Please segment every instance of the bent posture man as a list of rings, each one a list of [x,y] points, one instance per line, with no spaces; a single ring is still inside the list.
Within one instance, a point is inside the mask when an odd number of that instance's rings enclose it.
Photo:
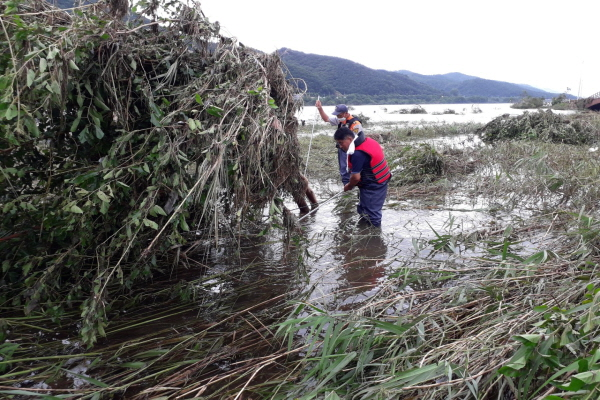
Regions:
[[[360,138],[361,136],[364,140],[364,132],[360,120],[352,116],[348,111],[348,107],[344,104],[340,104],[336,106],[331,117],[326,114],[322,107],[321,101],[317,99],[315,105],[323,121],[328,122],[332,125],[339,127],[346,126]],[[347,168],[347,157],[346,153],[338,147],[338,161],[341,178],[344,185],[348,183],[350,178],[350,175]]]
[[[391,174],[383,150],[377,141],[371,138],[356,136],[349,128],[342,126],[336,130],[334,137],[340,149],[347,153],[350,176],[349,182],[344,187],[344,191],[349,191],[358,185],[359,191],[359,203],[356,210],[363,220],[376,227],[381,226],[382,208],[387,194],[388,184]]]

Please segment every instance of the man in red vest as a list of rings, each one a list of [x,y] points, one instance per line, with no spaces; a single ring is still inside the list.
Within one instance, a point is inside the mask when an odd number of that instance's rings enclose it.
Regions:
[[[349,181],[344,187],[344,191],[349,191],[358,185],[359,191],[359,203],[357,207],[357,211],[361,219],[376,227],[381,227],[382,208],[386,198],[389,179],[391,178],[391,173],[382,149],[378,142],[371,138],[363,136],[356,136],[347,126],[342,126],[335,131],[334,138],[342,151],[346,152],[348,158],[347,162],[350,175]]]

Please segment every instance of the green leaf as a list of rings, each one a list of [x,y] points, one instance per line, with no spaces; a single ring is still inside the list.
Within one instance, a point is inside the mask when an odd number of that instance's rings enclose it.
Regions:
[[[45,58],[41,58],[39,64],[39,69],[41,73],[45,72],[47,67],[47,60]]]
[[[35,79],[35,71],[31,69],[29,69],[27,73],[27,86],[30,87],[33,83]]]
[[[22,268],[23,272],[23,276],[26,276],[29,272],[32,266],[32,263],[26,263]]]
[[[102,201],[104,202],[101,202],[100,212],[104,215],[106,215],[109,209],[110,205],[110,203],[106,202]]]
[[[103,180],[107,180],[113,178],[114,176],[114,170],[109,171],[107,174],[106,173],[103,177]]]
[[[160,215],[166,216],[167,215],[163,208],[158,205],[154,205],[152,209],[154,212]]]
[[[61,94],[61,90],[60,86],[58,82],[54,80],[52,80],[51,84],[52,92],[56,94]]]
[[[77,117],[76,118],[73,122],[70,129],[70,132],[75,132],[80,122],[82,116],[83,110],[84,109],[79,109],[77,113]]]
[[[87,90],[89,94],[93,96],[94,94],[90,85],[89,81],[86,81],[84,85]]]
[[[207,110],[208,114],[209,114],[216,117],[221,117],[223,113],[223,109],[220,108],[216,106],[210,106]]]
[[[70,208],[70,211],[74,213],[81,214],[83,214],[83,210],[76,205],[72,205]]]
[[[525,346],[522,346],[513,356],[506,365],[506,367],[516,370],[519,370],[525,367],[528,359],[533,350],[533,348]]]
[[[111,200],[109,196],[102,191],[100,190],[97,192],[97,196],[104,202],[110,202]]]
[[[146,366],[146,363],[142,362],[127,362],[129,363],[125,363],[121,364],[122,367],[136,369],[140,369]]]
[[[196,102],[201,105],[203,105],[203,101],[200,95],[198,94],[196,94],[195,97]]]
[[[181,218],[181,220],[180,221],[182,230],[188,232],[190,229],[185,219],[186,218]]]
[[[547,261],[549,257],[549,255],[548,251],[544,250],[542,251],[534,254],[529,257],[525,260],[522,262],[525,264],[533,264],[538,265],[543,263]]]
[[[393,334],[400,336],[404,335],[405,332],[411,328],[423,318],[421,318],[409,324],[398,325],[391,323],[373,319],[368,320],[373,323],[375,327],[385,330]]]
[[[161,127],[162,125],[161,123],[157,117],[154,113],[151,113],[150,118],[151,123],[155,126],[157,127]]]
[[[318,384],[314,391],[316,391],[322,387],[328,382],[334,378],[336,374],[340,372],[343,368],[355,358],[356,358],[357,354],[356,352],[352,352],[345,355],[345,357],[340,359],[336,362],[331,365],[327,370],[322,373],[327,374]]]
[[[110,109],[99,97],[95,96],[93,99],[93,102],[96,106],[105,111],[110,111]]]
[[[158,230],[158,224],[155,222],[146,218],[144,218],[143,221],[144,225],[153,229]]]
[[[10,121],[12,119],[16,116],[18,115],[18,110],[15,104],[10,104],[10,105],[6,110],[5,115],[5,119]]]
[[[78,66],[76,64],[73,60],[69,60],[69,65],[71,69],[75,70],[79,70]]]
[[[539,343],[540,341],[543,337],[543,335],[539,334],[525,334],[521,335],[517,335],[512,338],[522,343],[527,346],[533,346]]]
[[[98,139],[102,139],[104,137],[104,133],[100,127],[96,125],[95,128],[95,134]]]
[[[74,372],[64,369],[62,370],[68,373],[68,374],[73,375],[87,382],[97,386],[99,387],[103,387],[104,388],[109,387],[109,385],[100,381],[84,375],[78,374]]]
[[[332,391],[328,393],[324,399],[325,400],[341,400],[339,396],[333,391]]]

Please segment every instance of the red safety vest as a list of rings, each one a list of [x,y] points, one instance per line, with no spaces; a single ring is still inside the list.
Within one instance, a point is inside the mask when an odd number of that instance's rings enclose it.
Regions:
[[[355,150],[363,151],[371,157],[370,166],[372,170],[373,177],[378,183],[382,184],[391,178],[391,172],[385,159],[383,150],[377,141],[367,137],[364,142],[357,146],[356,146]],[[350,155],[348,162],[350,169],[352,168],[351,157]]]

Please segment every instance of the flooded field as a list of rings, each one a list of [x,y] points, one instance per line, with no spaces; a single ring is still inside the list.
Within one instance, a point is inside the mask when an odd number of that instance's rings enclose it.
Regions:
[[[538,179],[545,182],[551,173],[558,177],[558,166],[542,164],[541,152],[554,161],[563,155],[570,160],[580,157],[595,166],[596,160],[587,149],[545,148],[538,146],[492,147],[470,132],[455,135],[409,138],[404,135],[386,137],[383,143],[391,160],[400,157],[399,149],[425,144],[447,157],[447,163],[473,164],[475,172],[425,183],[391,186],[384,208],[381,229],[361,226],[355,210],[357,191],[343,194],[335,166],[335,150],[328,134],[314,140],[304,135],[301,141],[303,155],[311,158],[307,176],[321,205],[308,215],[301,215],[290,197],[282,200],[291,214],[293,229],[262,230],[264,221],[273,218],[267,209],[255,229],[233,238],[203,239],[181,251],[179,260],[132,294],[136,301],[113,309],[106,334],[93,349],[86,349],[75,335],[76,329],[66,319],[62,329],[42,329],[45,320],[32,317],[25,326],[14,322],[6,337],[27,353],[50,360],[44,365],[31,360],[23,361],[30,369],[7,376],[0,390],[24,399],[24,389],[37,393],[68,393],[71,398],[99,399],[105,392],[122,399],[229,398],[297,398],[304,390],[318,392],[320,387],[304,376],[295,363],[327,349],[327,331],[355,320],[362,325],[351,337],[379,326],[386,349],[394,349],[386,335],[400,335],[403,319],[412,314],[433,319],[426,325],[416,321],[417,335],[398,348],[422,346],[427,335],[434,335],[425,359],[445,374],[448,367],[435,357],[438,340],[450,326],[461,326],[466,344],[474,334],[465,333],[495,321],[522,329],[512,313],[495,304],[512,289],[541,293],[540,281],[549,284],[556,272],[537,265],[554,259],[561,276],[570,276],[556,254],[568,241],[564,237],[571,216],[563,193],[547,193],[526,168],[545,169]],[[585,208],[573,189],[568,200],[574,207]],[[337,347],[330,357],[354,354],[351,350]],[[519,302],[519,307],[529,307],[535,300]],[[521,312],[533,318],[533,312],[526,308]],[[251,386],[253,395],[240,395]],[[289,394],[274,395],[279,390],[290,390]],[[493,159],[498,150],[507,156]],[[480,320],[479,325],[461,322]],[[528,192],[520,180],[531,186]],[[415,382],[428,381],[425,375]]]

